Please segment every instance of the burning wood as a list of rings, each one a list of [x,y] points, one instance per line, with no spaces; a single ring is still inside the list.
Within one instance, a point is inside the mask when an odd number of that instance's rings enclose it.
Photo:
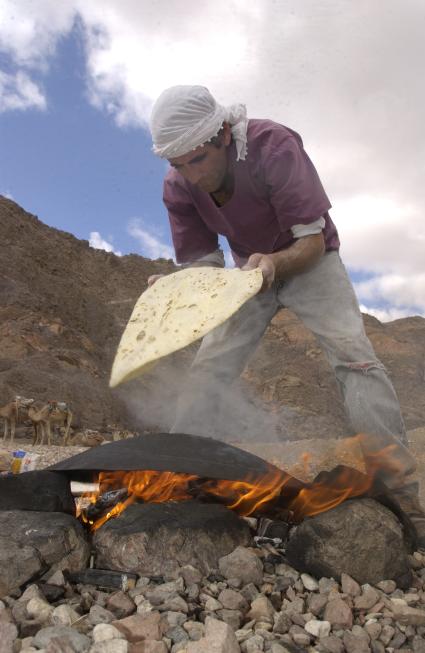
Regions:
[[[238,448],[212,439],[182,434],[148,434],[129,441],[109,443],[97,451],[85,452],[54,466],[53,470],[82,473],[96,472],[97,491],[81,496],[79,513],[96,530],[111,517],[118,516],[128,506],[135,502],[152,503],[179,502],[194,499],[204,502],[221,504],[243,516],[265,516],[288,523],[298,523],[305,517],[315,515],[335,507],[347,499],[366,495],[373,496],[375,482],[389,477],[393,479],[399,474],[401,478],[412,469],[411,457],[398,442],[382,448],[380,439],[362,435],[339,442],[332,455],[329,447],[326,453],[327,463],[324,471],[318,470],[312,479],[313,458],[309,450],[298,455],[299,471],[297,476]],[[279,458],[284,451],[277,445]],[[138,464],[147,466],[139,472]],[[120,464],[122,472],[113,467]],[[293,459],[289,468],[295,468]]]
[[[291,477],[284,472],[276,471],[259,478],[251,478],[244,481],[232,481],[201,478],[193,475],[148,470],[137,472],[100,472],[98,479],[99,491],[83,498],[89,503],[80,511],[82,519],[95,530],[112,517],[117,516],[129,505],[135,502],[157,503],[182,501],[192,499],[209,503],[219,503],[243,516],[257,516],[266,515],[287,523],[297,523],[306,517],[315,515],[333,508],[347,499],[367,495],[373,487],[374,475],[363,474],[351,468],[340,466],[330,472],[322,472],[313,483],[306,483],[295,486]]]
[[[90,523],[91,523],[103,516],[119,503],[124,501],[129,497],[127,488],[121,488],[121,489],[109,491],[103,494],[98,496],[95,503],[90,503],[86,510],[84,511],[85,519]]]

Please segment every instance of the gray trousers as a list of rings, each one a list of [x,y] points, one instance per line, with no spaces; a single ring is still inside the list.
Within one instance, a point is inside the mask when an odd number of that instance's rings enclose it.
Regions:
[[[178,404],[176,420],[171,432],[184,432],[202,435],[206,418],[206,405],[210,414],[214,409],[215,393],[218,401],[220,392],[240,375],[274,315],[282,307],[290,308],[313,333],[334,371],[340,391],[349,427],[352,433],[365,433],[378,436],[380,445],[394,442],[394,437],[406,445],[406,433],[397,397],[383,365],[377,358],[366,334],[357,300],[346,270],[337,252],[329,252],[324,255],[314,267],[280,284],[276,283],[269,291],[259,294],[249,301],[226,322],[212,331],[204,338],[192,365],[186,385],[181,394]]]

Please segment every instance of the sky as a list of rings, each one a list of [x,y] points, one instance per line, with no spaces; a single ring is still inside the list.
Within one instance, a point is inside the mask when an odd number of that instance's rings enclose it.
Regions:
[[[342,239],[341,255],[349,270],[363,311],[386,321],[412,315],[425,316],[425,147],[423,63],[425,59],[425,1],[419,0],[185,0],[60,0],[0,0],[0,191],[47,224],[121,256],[133,252],[152,258],[173,258],[167,215],[161,200],[166,163],[152,154],[148,123],[152,104],[164,88],[176,84],[205,84],[221,104],[245,103],[250,117],[273,119],[300,132],[333,205],[331,214]]]

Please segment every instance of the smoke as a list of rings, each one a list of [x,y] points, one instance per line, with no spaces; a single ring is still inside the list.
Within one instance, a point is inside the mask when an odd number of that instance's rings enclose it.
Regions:
[[[261,396],[251,379],[237,378],[230,382],[212,375],[190,373],[190,368],[199,347],[198,343],[161,361],[152,372],[126,384],[118,391],[139,430],[185,433],[215,438],[225,442],[253,444],[276,443],[288,440],[327,438],[347,435],[346,429],[328,417],[309,413],[304,409],[275,404]],[[265,370],[268,364],[267,352],[262,349],[261,358]]]
[[[190,380],[188,370],[180,363],[162,365],[144,382],[136,381],[129,384],[122,396],[132,416],[141,427],[149,430],[154,429],[163,432],[179,432],[215,438],[227,442],[258,442],[259,437],[263,442],[278,442],[281,429],[278,417],[262,399],[251,394],[239,379],[228,386],[215,381],[199,383]]]

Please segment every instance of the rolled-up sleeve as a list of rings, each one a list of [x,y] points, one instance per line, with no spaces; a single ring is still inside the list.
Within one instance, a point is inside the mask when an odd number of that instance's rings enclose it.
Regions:
[[[274,131],[261,153],[264,181],[267,187],[270,201],[274,209],[281,228],[284,232],[298,225],[309,224],[317,220],[329,210],[331,204],[325,192],[317,172],[314,166],[303,147],[301,139]]]

